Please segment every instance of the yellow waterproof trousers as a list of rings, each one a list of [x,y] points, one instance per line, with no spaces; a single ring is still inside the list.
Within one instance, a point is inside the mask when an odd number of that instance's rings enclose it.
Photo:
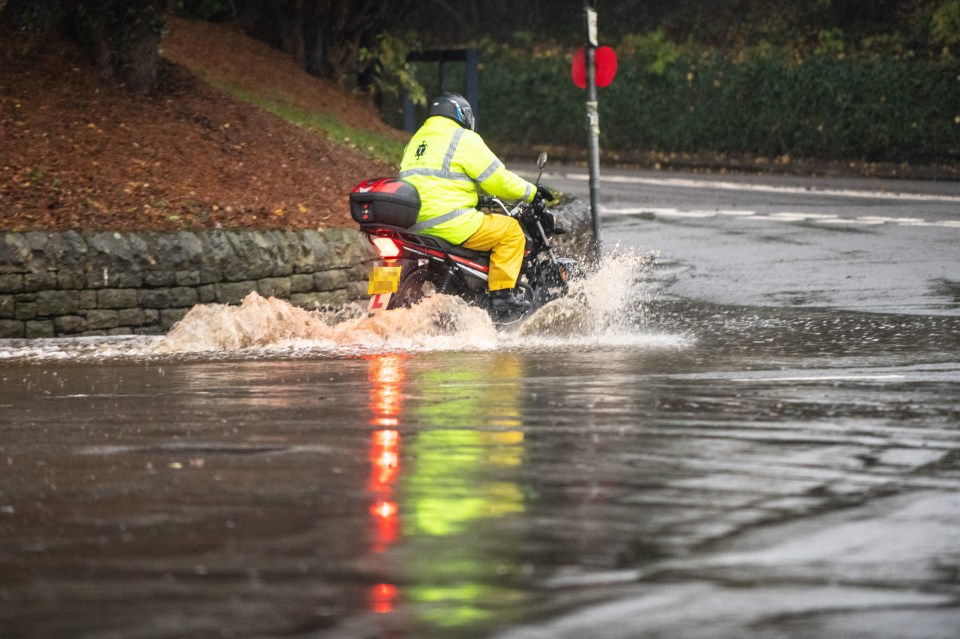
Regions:
[[[509,216],[496,214],[485,214],[481,227],[461,245],[471,250],[484,251],[491,251],[490,265],[488,277],[488,286],[491,291],[513,288],[516,284],[522,264],[526,240],[519,223]]]

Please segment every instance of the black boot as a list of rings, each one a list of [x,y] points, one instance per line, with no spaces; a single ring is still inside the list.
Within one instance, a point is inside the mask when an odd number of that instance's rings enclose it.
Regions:
[[[527,300],[515,289],[503,289],[490,292],[490,300],[492,309],[496,312],[501,313],[522,313],[528,311],[531,307],[531,303]]]

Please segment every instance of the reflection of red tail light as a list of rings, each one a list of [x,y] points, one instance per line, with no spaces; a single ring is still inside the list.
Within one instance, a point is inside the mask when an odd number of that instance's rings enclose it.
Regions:
[[[394,430],[380,430],[373,433],[373,439],[370,451],[371,462],[373,467],[371,480],[373,491],[382,492],[395,480],[399,465],[399,433]]]
[[[394,482],[399,470],[399,433],[394,430],[377,430],[372,435],[370,452],[371,466],[371,488],[378,496],[377,501],[371,505],[370,512],[375,521],[376,531],[374,546],[376,552],[384,552],[388,545],[396,541],[398,535],[399,511],[397,503],[390,499]]]
[[[371,514],[383,520],[390,520],[395,519],[398,511],[396,502],[380,501],[371,506]]]
[[[370,609],[376,613],[391,613],[394,607],[397,595],[397,589],[395,585],[384,583],[373,585],[369,591],[370,601]]]
[[[374,433],[374,443],[381,446],[395,446],[399,438],[399,433],[394,430],[382,430]]]
[[[386,237],[375,237],[371,240],[378,250],[381,257],[385,259],[396,259],[401,253],[401,249],[393,239]]]
[[[381,555],[399,538],[399,506],[394,493],[394,485],[399,474],[400,454],[400,434],[398,429],[402,407],[404,374],[403,357],[387,355],[370,358],[369,378],[371,382],[370,411],[372,415],[371,423],[378,428],[371,433],[368,453],[371,466],[369,485],[373,501],[369,510],[372,525],[369,530],[372,554]],[[397,593],[396,585],[381,583],[370,587],[368,593],[370,610],[375,613],[389,613],[394,610]],[[399,248],[390,238],[375,238],[374,242],[383,258],[395,258],[401,253]]]
[[[399,411],[401,398],[396,384],[386,384],[377,388],[372,391],[372,407],[376,414],[371,421],[373,425],[381,427],[396,427],[399,423],[399,419],[395,416]]]
[[[371,389],[370,408],[373,415],[371,423],[376,426],[389,428],[395,427],[400,423],[398,418],[402,405],[402,386],[404,381],[403,358],[399,356],[380,356],[371,360],[371,366],[369,372],[369,378],[372,384]]]
[[[375,483],[380,485],[392,483],[396,476],[398,468],[397,452],[393,451],[382,451],[374,462],[376,472]]]
[[[394,502],[382,500],[375,503],[371,506],[370,511],[374,518],[376,526],[376,537],[374,543],[374,551],[380,553],[385,551],[389,545],[396,541],[398,534],[398,526],[399,522],[398,513],[398,505]]]

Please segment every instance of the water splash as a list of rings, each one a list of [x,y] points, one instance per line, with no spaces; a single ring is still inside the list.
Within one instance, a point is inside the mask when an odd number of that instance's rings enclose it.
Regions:
[[[485,312],[457,298],[443,295],[432,296],[413,308],[387,311],[370,318],[359,304],[329,314],[301,309],[275,298],[265,298],[252,291],[239,306],[212,304],[195,306],[154,349],[161,353],[187,353],[287,346],[320,349],[373,351],[394,350],[484,350],[565,345],[622,345],[638,339],[648,292],[641,283],[652,262],[652,256],[614,251],[572,285],[570,296],[547,304],[518,326],[498,332]],[[643,336],[650,344],[663,341]]]
[[[455,297],[438,295],[427,299],[414,308],[393,310],[370,317],[353,317],[339,321],[343,316],[363,312],[358,308],[353,312],[340,311],[332,317],[327,314],[301,309],[275,297],[265,298],[252,291],[239,306],[212,304],[195,306],[167,335],[156,347],[156,352],[167,353],[223,351],[272,346],[295,345],[335,349],[343,347],[357,347],[363,350],[433,350],[458,349],[479,350],[496,348],[497,333],[487,314]]]
[[[8,350],[0,341],[0,361],[143,359],[192,356],[215,357],[305,356],[396,351],[462,351],[599,348],[615,347],[673,348],[686,346],[687,337],[645,330],[645,315],[654,295],[646,281],[654,256],[614,250],[571,285],[570,295],[546,305],[520,324],[498,331],[485,312],[454,297],[436,294],[413,308],[392,310],[368,318],[365,306],[355,303],[330,311],[305,310],[282,300],[250,292],[240,305],[204,304],[196,306],[163,337],[137,336],[43,340],[17,340]]]
[[[645,278],[655,259],[654,253],[646,255],[615,249],[603,257],[597,265],[571,284],[569,296],[544,305],[519,328],[519,333],[524,336],[543,335],[571,338],[635,335],[644,326],[646,310],[654,294],[645,283]]]

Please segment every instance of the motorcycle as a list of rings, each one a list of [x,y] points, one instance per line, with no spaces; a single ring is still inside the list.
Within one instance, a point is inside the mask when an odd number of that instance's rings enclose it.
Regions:
[[[453,295],[487,311],[494,323],[501,326],[515,323],[549,302],[568,295],[570,281],[581,275],[576,259],[557,256],[550,242],[550,236],[563,234],[565,230],[557,226],[555,217],[540,199],[534,203],[520,203],[512,208],[496,197],[481,196],[476,208],[490,210],[517,218],[526,237],[526,245],[517,288],[530,304],[529,310],[521,312],[496,311],[491,304],[487,286],[490,254],[451,244],[438,237],[411,232],[409,228],[416,222],[420,201],[416,189],[410,184],[396,178],[379,178],[361,182],[350,192],[351,215],[377,251],[368,281],[369,313],[376,314],[385,310],[410,307],[435,294]],[[548,157],[542,152],[536,162],[540,172],[538,184]]]

